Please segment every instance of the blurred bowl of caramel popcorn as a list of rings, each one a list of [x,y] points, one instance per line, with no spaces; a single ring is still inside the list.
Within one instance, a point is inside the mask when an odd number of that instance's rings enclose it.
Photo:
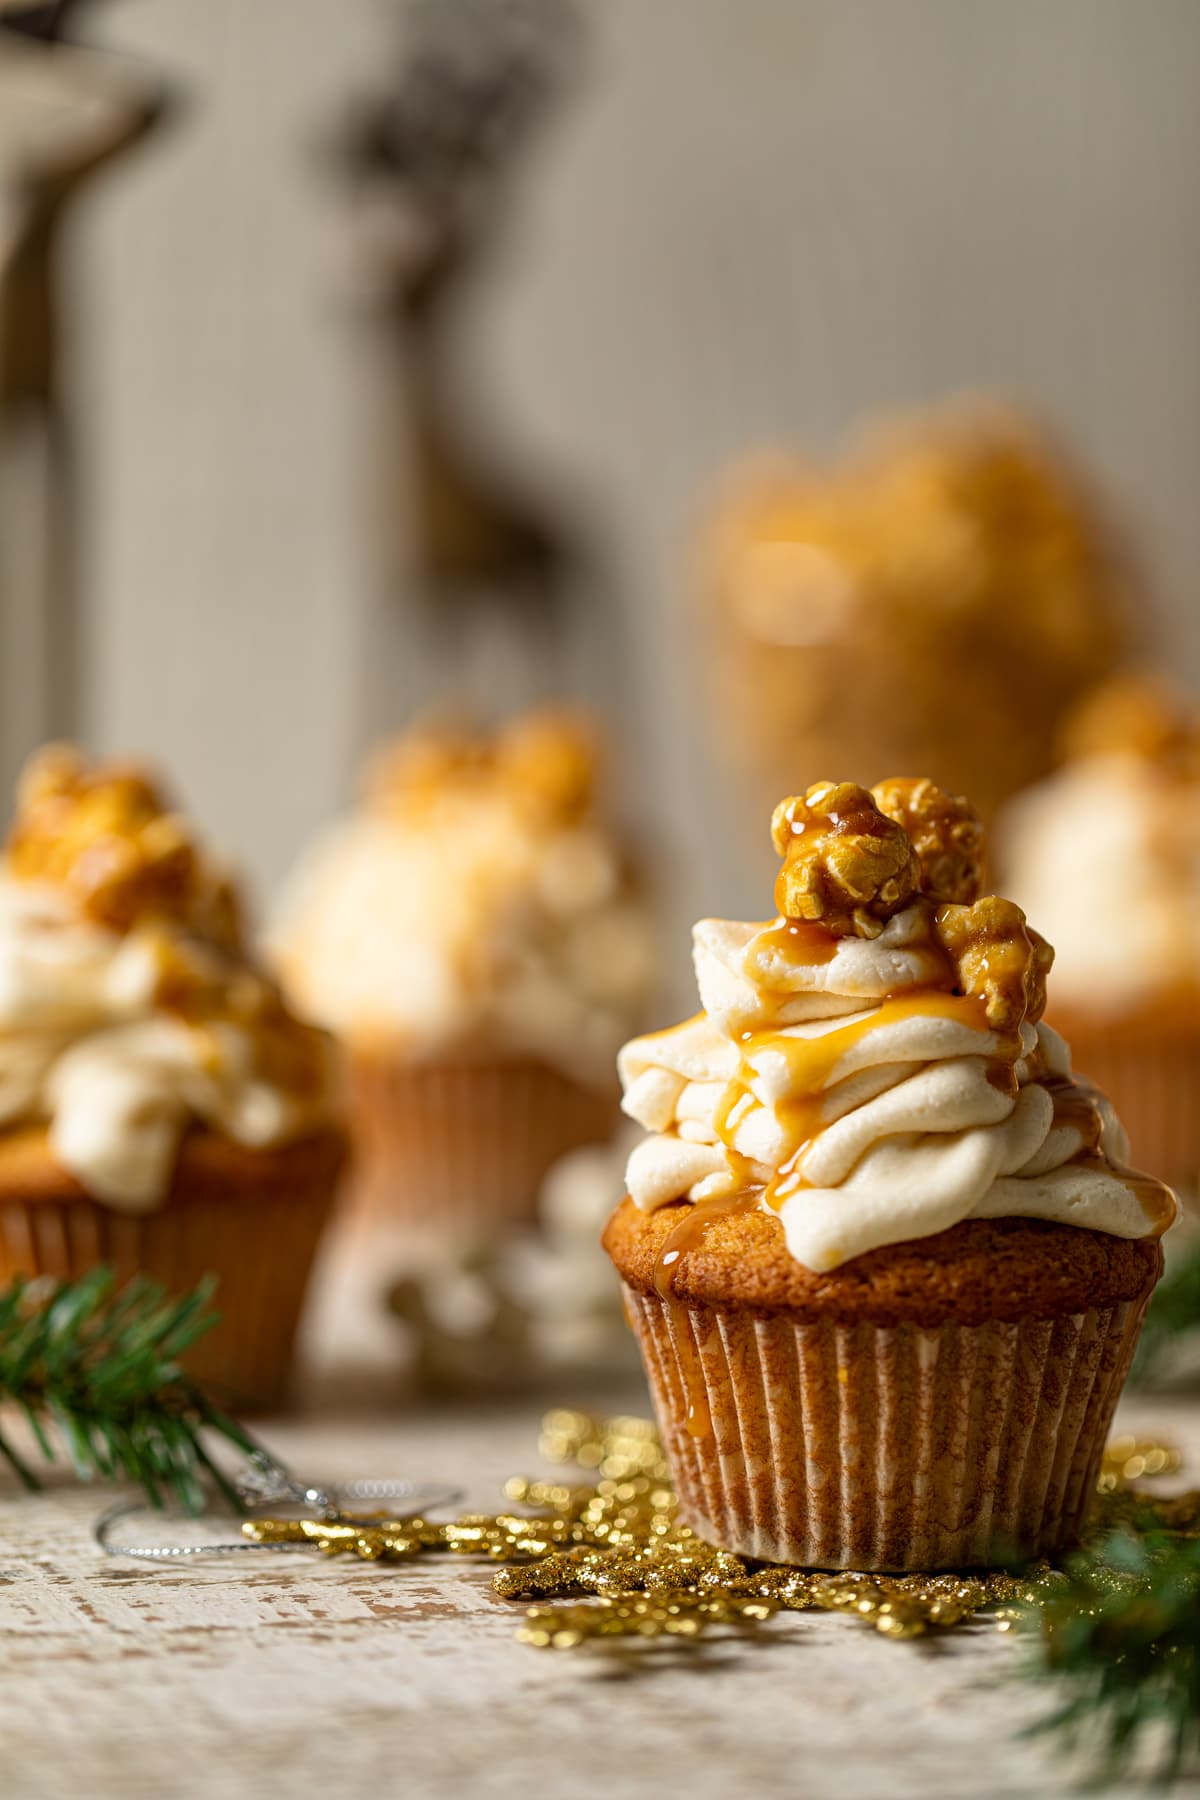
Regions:
[[[1004,808],[994,838],[1004,884],[1057,947],[1050,1022],[1070,1040],[1077,1069],[1108,1091],[1129,1132],[1135,1162],[1194,1194],[1200,1174],[1200,705],[1153,671],[1135,668],[1098,688],[1066,721],[1061,738],[1063,767]]]
[[[1143,597],[1129,555],[1085,478],[1051,439],[1011,408],[962,402],[871,433],[838,460],[822,465],[783,455],[733,473],[713,506],[701,545],[716,729],[756,808],[833,768],[867,785],[892,768],[926,771],[950,792],[970,792],[985,819],[1011,794],[1050,771],[1063,715],[1127,656]]]
[[[317,841],[290,883],[270,942],[286,990],[300,1010],[339,1033],[349,1052],[357,1159],[350,1204],[357,1219],[399,1227],[422,1249],[437,1239],[463,1250],[490,1244],[498,1232],[532,1222],[544,1173],[566,1150],[608,1139],[618,1120],[615,1051],[640,1024],[657,985],[658,967],[650,909],[629,853],[603,806],[599,734],[589,720],[565,708],[524,713],[492,733],[433,724],[417,727],[377,756],[367,770],[361,806]]]

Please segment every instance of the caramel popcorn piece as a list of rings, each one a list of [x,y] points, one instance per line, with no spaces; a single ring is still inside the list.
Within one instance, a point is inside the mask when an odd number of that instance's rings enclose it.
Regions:
[[[551,824],[570,824],[587,814],[593,804],[598,756],[595,737],[581,716],[567,709],[547,708],[526,713],[493,738],[471,730],[434,723],[413,729],[376,757],[367,775],[366,790],[368,802],[384,809],[418,813],[450,793],[477,791],[508,800]]]
[[[570,822],[585,815],[593,803],[598,755],[595,738],[582,717],[568,709],[546,709],[530,713],[515,721],[499,738],[496,751],[498,771],[534,808],[552,818]]]
[[[1046,998],[1046,976],[1055,955],[1043,937],[1027,925],[1024,913],[1014,902],[991,894],[968,905],[941,905],[934,914],[937,937],[951,959],[962,992],[985,999],[988,1024],[999,1032],[1014,1033],[1023,1021],[1036,1022],[1044,1010]]]
[[[146,772],[136,766],[116,763],[89,768],[82,756],[70,746],[55,745],[31,758],[17,786],[18,810],[6,844],[8,867],[16,878],[48,882],[66,889],[87,918],[122,933],[147,917],[174,920],[211,942],[233,950],[241,939],[235,895],[228,881],[201,857],[184,823]]]
[[[937,903],[970,904],[979,897],[983,877],[984,833],[980,815],[966,798],[949,794],[927,778],[893,778],[877,784],[870,792],[882,813],[903,827],[913,847],[920,869],[920,890]]]
[[[1200,771],[1200,711],[1153,671],[1135,671],[1116,677],[1095,689],[1072,713],[1062,734],[1062,749],[1068,761],[1108,754],[1126,753],[1154,761],[1165,767]]]
[[[818,923],[836,935],[878,936],[884,921],[904,906],[920,888],[920,866],[903,826],[884,815],[869,791],[854,784],[822,782],[780,803],[772,818],[772,840],[784,860],[775,888],[776,905],[784,917]]]
[[[435,799],[449,788],[477,779],[487,771],[488,747],[468,731],[443,724],[429,723],[415,727],[374,756],[368,766],[364,785],[367,802],[386,808],[420,806]]]

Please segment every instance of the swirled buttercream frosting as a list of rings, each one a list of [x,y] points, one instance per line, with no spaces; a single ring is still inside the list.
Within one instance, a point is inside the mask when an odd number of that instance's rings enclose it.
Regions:
[[[272,949],[288,993],[305,1013],[336,1030],[356,1049],[383,1049],[414,1059],[486,1054],[533,1056],[607,1092],[621,1041],[642,1023],[658,972],[651,915],[618,837],[603,814],[596,739],[574,713],[548,709],[522,715],[491,735],[416,727],[378,759],[359,809],[318,840],[291,880],[272,935]]]
[[[51,1154],[97,1199],[127,1211],[148,1210],[166,1198],[181,1140],[190,1126],[205,1126],[245,1146],[264,1149],[305,1136],[328,1122],[334,1110],[334,1071],[330,1039],[290,1015],[271,981],[256,968],[245,949],[233,889],[142,771],[114,765],[89,770],[75,751],[57,746],[32,760],[20,783],[16,816],[0,864],[0,1129],[47,1125]]]
[[[627,1165],[627,1191],[645,1211],[680,1199],[702,1204],[737,1196],[778,1213],[791,1255],[815,1272],[829,1271],[871,1249],[938,1233],[966,1219],[1017,1216],[1045,1219],[1129,1238],[1159,1235],[1175,1215],[1169,1189],[1126,1168],[1127,1139],[1105,1096],[1072,1075],[1068,1047],[1041,1019],[1052,952],[1015,905],[997,896],[981,896],[982,831],[973,809],[924,781],[895,780],[871,790],[823,782],[777,808],[772,833],[784,861],[775,892],[780,915],[766,924],[704,919],[694,929],[694,963],[703,1011],[681,1025],[628,1042],[618,1059],[626,1112],[648,1131]]]

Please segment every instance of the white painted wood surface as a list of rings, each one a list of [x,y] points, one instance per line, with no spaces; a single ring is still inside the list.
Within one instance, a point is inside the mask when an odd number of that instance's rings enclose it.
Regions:
[[[655,1657],[634,1671],[607,1656],[536,1652],[513,1641],[518,1610],[490,1594],[488,1570],[458,1563],[391,1568],[289,1556],[160,1568],[102,1559],[88,1536],[101,1496],[65,1485],[34,1499],[0,1487],[0,1791],[11,1800],[290,1800],[298,1794],[356,1800],[391,1794],[423,1799],[633,1800],[680,1792],[695,1800],[759,1794],[877,1800],[879,1796],[1007,1797],[1068,1793],[1071,1772],[1042,1745],[1016,1737],[1048,1698],[1010,1681],[1019,1650],[984,1626],[913,1645],[892,1645],[842,1618],[793,1614],[770,1626],[770,1640]],[[265,1427],[264,1436],[299,1469],[323,1477],[406,1474],[462,1482],[472,1503],[494,1508],[503,1476],[536,1467],[534,1407],[488,1413],[396,1416],[371,1423],[298,1422]],[[1173,1436],[1200,1469],[1200,1406],[1135,1405],[1121,1423]]]

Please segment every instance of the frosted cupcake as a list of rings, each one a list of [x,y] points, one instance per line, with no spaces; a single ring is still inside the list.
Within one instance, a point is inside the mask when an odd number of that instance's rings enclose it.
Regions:
[[[1133,674],[1102,687],[1071,721],[1064,741],[1068,762],[1057,775],[1016,800],[999,823],[998,843],[1007,885],[1050,931],[1058,948],[1050,1019],[1070,1037],[1078,1066],[1110,1093],[1126,1124],[1137,1160],[1169,1180],[1194,1189],[1200,1181],[1200,713],[1151,675]]]
[[[210,1271],[219,1277],[220,1325],[185,1358],[190,1371],[238,1404],[273,1404],[283,1392],[309,1270],[344,1157],[344,1132],[337,1119],[330,1040],[294,1018],[246,951],[232,888],[151,779],[138,768],[112,764],[89,768],[74,750],[56,746],[33,759],[20,782],[16,817],[0,865],[0,1282],[21,1275],[75,1276],[100,1263],[112,1265],[121,1280],[142,1271],[181,1293]]]
[[[1050,771],[1057,732],[1066,710],[1116,666],[1126,650],[1137,587],[1103,510],[1053,442],[1009,410],[959,404],[873,436],[841,460],[824,466],[781,457],[745,469],[729,481],[705,533],[703,577],[713,628],[713,681],[729,754],[766,807],[795,768],[838,767],[864,782],[895,766],[927,768],[942,782],[971,793],[986,818],[1005,797]]]
[[[765,925],[703,920],[694,931],[701,1013],[681,1026],[629,1043],[619,1057],[627,1111],[649,1132],[627,1165],[628,1195],[609,1223],[604,1241],[623,1278],[686,1520],[706,1538],[749,1555],[810,1566],[917,1570],[985,1564],[1001,1553],[1050,1554],[1076,1535],[1162,1255],[1157,1241],[1175,1214],[1169,1189],[1125,1167],[1126,1139],[1106,1099],[1072,1074],[1067,1044],[1041,1021],[1051,950],[1009,900],[979,894],[983,835],[973,809],[923,781],[888,781],[873,790],[822,782],[776,809],[773,838],[784,862],[775,893],[780,916]]]
[[[361,810],[318,843],[292,881],[273,940],[286,988],[301,1009],[337,1031],[349,1047],[360,1158],[354,1193],[359,1215],[464,1242],[488,1239],[497,1228],[533,1219],[541,1178],[563,1151],[609,1137],[618,1116],[612,1061],[622,1040],[643,1021],[655,970],[649,919],[626,858],[599,811],[595,745],[583,723],[565,712],[526,715],[491,739],[429,729],[411,733],[375,765]]]

